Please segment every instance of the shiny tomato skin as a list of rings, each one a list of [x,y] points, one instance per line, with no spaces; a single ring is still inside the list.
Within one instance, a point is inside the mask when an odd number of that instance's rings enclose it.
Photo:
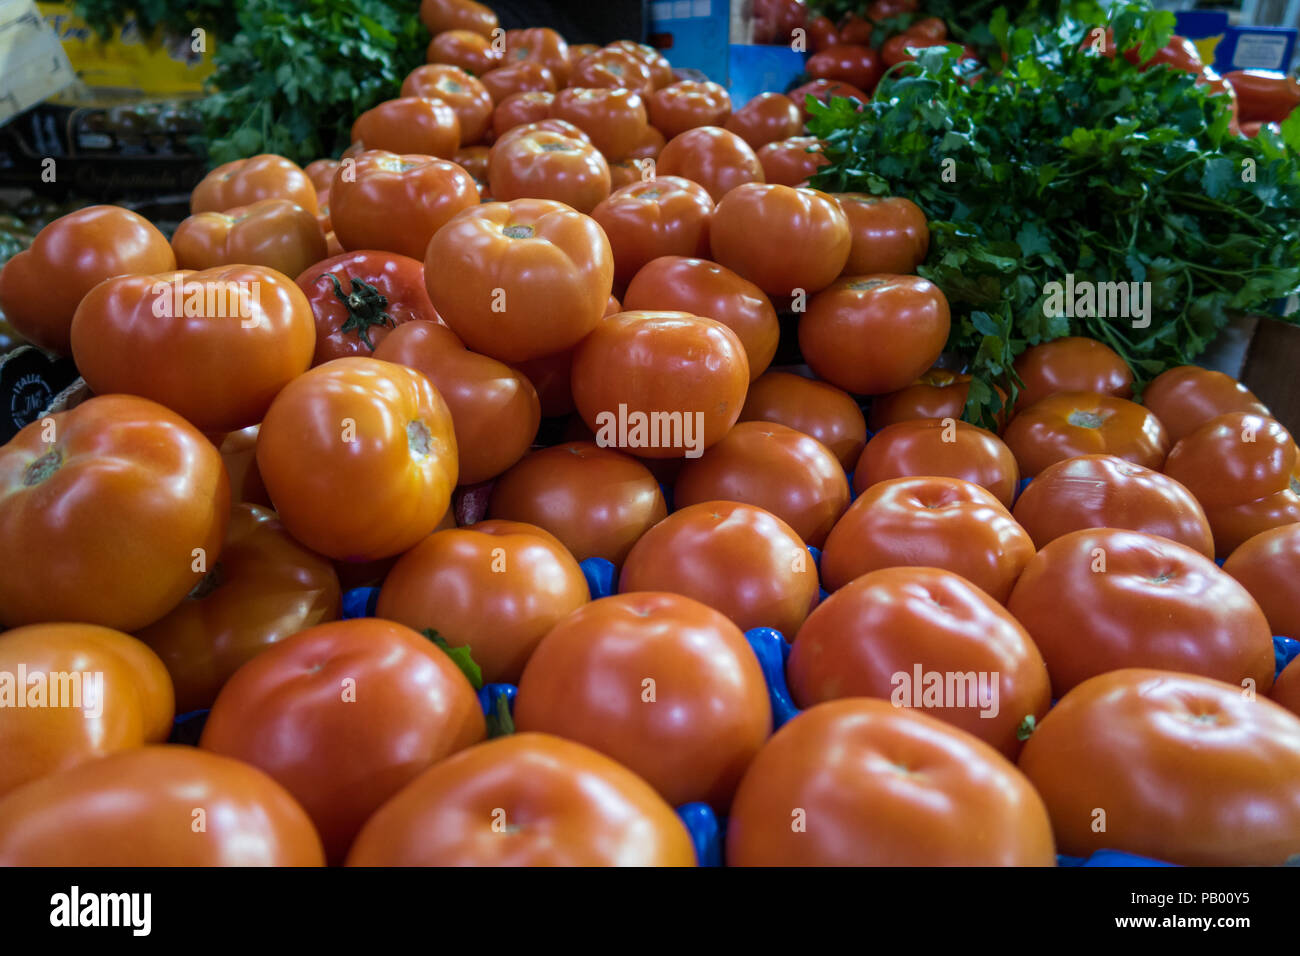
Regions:
[[[853,473],[854,492],[859,494],[878,482],[903,477],[932,476],[964,479],[990,492],[1009,510],[1012,506],[1019,481],[1019,470],[1012,452],[995,434],[961,421],[927,419],[901,422],[881,429],[866,445]]]
[[[625,89],[647,97],[654,92],[656,87],[650,66],[645,62],[623,50],[604,47],[591,52],[574,63],[569,80],[570,87],[593,88]]]
[[[816,439],[781,424],[758,421],[739,423],[699,458],[687,461],[674,483],[674,504],[677,509],[695,504],[721,500],[740,502],[763,508],[787,523],[809,546],[820,547],[838,519],[848,507],[850,499],[848,481],[838,459]]]
[[[460,146],[481,142],[489,129],[494,108],[492,97],[482,82],[459,67],[442,64],[425,64],[412,70],[403,81],[400,92],[402,98],[415,97],[442,102],[451,108],[457,118],[457,142],[452,151]],[[450,154],[415,148],[400,148],[377,146],[401,153],[426,153],[444,158],[452,158]],[[354,132],[352,140],[365,140]]]
[[[630,40],[618,40],[606,45],[605,49],[624,52],[646,65],[649,69],[654,89],[660,89],[674,83],[672,64],[656,47]]]
[[[312,183],[316,190],[318,197],[323,193],[328,193],[333,178],[340,164],[339,160],[323,158],[312,161],[302,170]]]
[[[867,435],[864,417],[856,402],[846,393],[826,383],[785,372],[768,371],[752,382],[740,417],[740,421],[768,421],[786,425],[811,436],[830,449],[847,472],[853,468],[861,452]]]
[[[658,156],[656,167],[656,175],[678,176],[697,183],[705,188],[715,203],[737,186],[764,181],[763,167],[754,151],[738,136],[718,126],[708,125],[689,129],[669,139]]]
[[[710,242],[714,260],[750,280],[771,295],[791,296],[797,288],[811,294],[829,286],[843,269],[851,244],[848,220],[832,197],[816,190],[755,182],[735,187],[718,203],[711,226]],[[791,237],[789,242],[772,242],[774,236]]]
[[[668,140],[688,130],[705,126],[721,126],[731,113],[731,101],[725,87],[713,82],[680,81],[655,91],[649,98],[649,116],[651,124],[662,132]]]
[[[445,514],[458,473],[457,451],[451,415],[445,402],[422,372],[364,356],[331,360],[299,376],[276,397],[258,432],[257,465],[280,519],[293,536],[314,551],[339,560],[368,561],[404,552],[433,530]]]
[[[799,136],[766,144],[757,151],[765,182],[794,186],[803,185],[821,167],[830,163],[823,153],[823,143],[815,137]]]
[[[1205,556],[1175,542],[1143,533],[1116,529],[1094,528],[1069,533],[1049,543],[1026,565],[1006,606],[1028,631],[1045,657],[1056,697],[1095,675],[1128,667],[1143,667],[1199,674],[1242,686],[1249,679],[1262,695],[1273,684],[1274,666],[1271,633],[1263,613],[1246,590]]]
[[[470,0],[421,0],[419,15],[421,23],[435,36],[451,30],[465,30],[490,38],[499,26],[497,15],[486,5]]]
[[[935,568],[897,567],[873,571],[854,580],[817,606],[796,636],[787,665],[787,677],[795,702],[804,709],[833,698],[860,697],[887,699],[901,707],[923,706],[926,712],[985,741],[1013,761],[1023,745],[1017,732],[1043,717],[1051,703],[1050,683],[1044,659],[1023,627],[999,603],[958,575]],[[922,673],[996,675],[985,678],[998,683],[986,699],[980,699],[978,685],[958,684],[954,697],[926,703],[914,677],[917,666]],[[914,683],[899,684],[900,673]]]
[[[1271,692],[1271,699],[1296,716],[1300,718],[1300,666],[1296,665],[1294,660],[1279,674]]]
[[[799,109],[805,122],[811,117],[807,107],[807,97],[811,96],[822,103],[829,103],[830,99],[837,97],[852,99],[864,104],[870,100],[869,94],[846,82],[821,79],[815,79],[790,91],[786,94]]]
[[[497,476],[519,460],[533,443],[540,420],[540,405],[535,388],[523,374],[492,358],[467,350],[454,332],[439,323],[412,322],[395,329],[375,351],[375,358],[414,368],[428,377],[449,407],[456,435],[460,484],[473,484]]]
[[[1210,420],[1224,414],[1238,412],[1269,416],[1269,411],[1249,389],[1227,374],[1195,366],[1179,366],[1167,370],[1154,378],[1143,391],[1142,402],[1165,426],[1173,445]]]
[[[433,763],[485,738],[484,718],[473,689],[446,652],[407,627],[375,618],[359,618],[319,625],[288,637],[247,662],[226,682],[210,712],[199,743],[203,750],[240,760],[270,775],[302,804],[320,833],[328,861],[341,862],[361,825],[385,801]]]
[[[1110,454],[1159,471],[1171,446],[1161,422],[1146,409],[1126,399],[1094,392],[1057,392],[1046,396],[1016,414],[1003,432],[1003,439],[1015,455],[1024,477],[1035,477],[1050,465],[1063,460],[1089,454]]]
[[[558,86],[556,78],[552,71],[539,63],[525,60],[506,64],[490,71],[479,78],[487,89],[495,104],[499,104],[512,95],[523,92],[546,91],[553,93],[557,91]]]
[[[567,41],[553,29],[542,27],[531,28],[507,30],[505,34],[505,63],[535,62],[550,70],[555,77],[558,86],[563,87],[567,82],[570,70]]]
[[[264,266],[229,265],[203,271],[117,277],[100,284],[80,302],[72,324],[72,352],[84,379],[94,392],[135,394],[163,404],[205,431],[229,431],[258,423],[280,390],[309,367],[315,344],[315,328],[308,299],[291,279]]]
[[[468,645],[487,682],[516,682],[539,643],[557,623],[591,599],[587,582],[575,559],[559,541],[541,528],[513,521],[489,521],[432,534],[400,558],[384,581],[375,614],[419,630],[433,629],[453,647]]]
[[[381,102],[359,115],[352,125],[351,140],[369,150],[379,150],[402,154],[424,155],[449,160],[462,143],[462,132],[456,110],[446,100],[408,95]],[[474,142],[472,138],[466,137],[464,142]]]
[[[248,660],[294,633],[339,617],[341,600],[340,580],[328,560],[310,551],[291,538],[274,513],[257,505],[239,504],[234,509],[220,559],[201,584],[164,618],[136,632],[136,636],[164,661],[175,688],[178,713],[210,708],[223,684]]]
[[[260,154],[249,158],[236,160],[218,166],[209,172],[192,191],[190,206],[191,214],[208,211],[224,211],[231,208],[250,205],[262,199],[275,198],[288,199],[314,215],[318,210],[316,188],[301,167],[284,157],[273,154]]]
[[[1245,587],[1264,612],[1273,634],[1300,640],[1293,636],[1300,635],[1300,523],[1292,523],[1264,531],[1250,538],[1235,549],[1223,564],[1223,570]]]
[[[1132,396],[1133,374],[1121,356],[1104,343],[1085,337],[1065,337],[1034,346],[1024,352],[1014,363],[1014,371],[1024,386],[1018,391],[1015,407],[1018,412],[1047,396],[1063,392],[1094,392],[1128,399]]]
[[[471,30],[451,29],[434,35],[426,51],[426,59],[429,63],[455,66],[475,76],[480,76],[502,64],[505,52],[496,48],[489,37]]]
[[[515,127],[551,118],[551,112],[556,94],[549,91],[526,91],[510,95],[496,105],[492,118],[492,128],[494,137],[498,138]]]
[[[633,277],[624,296],[624,307],[630,311],[660,309],[678,310],[715,319],[727,326],[740,338],[747,357],[751,382],[763,374],[771,363],[779,343],[780,327],[776,312],[767,296],[757,286],[728,269],[704,259],[667,255],[647,262]]]
[[[423,261],[431,237],[459,212],[478,206],[479,194],[473,178],[462,168],[451,161],[415,154],[402,155],[378,150],[362,151],[351,167],[341,166],[331,187],[331,219],[338,241],[349,251],[367,249],[393,252]]]
[[[619,567],[640,535],[668,515],[663,493],[650,471],[633,457],[589,442],[569,442],[532,452],[498,479],[493,487],[488,508],[489,517],[536,525],[556,536],[579,562],[589,557],[602,557]]]
[[[869,426],[875,432],[898,422],[929,418],[938,419],[951,418],[960,419],[965,408],[972,376],[942,368],[934,367],[921,374],[914,382],[897,391],[872,398],[869,414]]]
[[[27,426],[0,449],[0,568],[0,623],[8,627],[69,619],[130,632],[162,617],[194,587],[219,554],[230,510],[229,480],[216,448],[188,422],[162,406],[135,396],[106,394]]]
[[[739,628],[718,611],[676,593],[617,594],[591,603],[562,620],[544,637],[523,672],[514,711],[517,728],[573,739],[612,757],[647,780],[673,806],[700,800],[724,811],[745,768],[771,732],[771,712],[761,668]]]
[[[724,127],[742,138],[752,149],[757,150],[769,143],[799,136],[803,130],[803,116],[798,106],[786,95],[774,92],[765,92],[759,94],[727,118]]]
[[[649,458],[680,458],[698,453],[719,441],[738,419],[749,383],[749,369],[744,347],[737,334],[721,322],[683,312],[659,311],[626,311],[601,321],[577,348],[574,355],[571,382],[574,400],[583,421],[597,436],[598,443]],[[639,432],[634,429],[633,413],[645,416],[645,426]],[[681,419],[653,419],[654,414],[670,416],[677,413]],[[620,435],[619,420],[626,420],[626,433]],[[651,432],[649,426],[658,421],[663,427]],[[620,417],[620,406],[626,408],[626,419]]]
[[[962,479],[937,477],[907,477],[879,482],[860,494],[832,531],[822,551],[821,573],[824,586],[833,592],[864,573],[888,567],[935,567],[957,573],[989,594],[996,601],[1005,604],[1019,575],[1034,554],[1033,542],[993,494]]]
[[[620,285],[627,285],[647,263],[664,256],[706,256],[709,251],[709,225],[714,211],[714,202],[704,187],[686,178],[664,175],[647,181],[638,180],[613,192],[592,211],[591,216],[601,226],[609,240],[614,255],[615,279]],[[677,308],[668,304],[654,304],[637,308]]]
[[[1214,541],[1203,509],[1186,487],[1166,475],[1111,455],[1085,455],[1061,461],[1047,467],[1020,494],[1012,514],[1030,535],[1038,549],[1069,532],[1095,527],[1126,529],[1164,537],[1184,545],[1208,557],[1214,558]]]
[[[838,32],[839,42],[853,44],[865,44],[869,42],[874,31],[874,25],[871,21],[857,14],[850,14],[840,22]]]
[[[799,323],[799,343],[806,362],[819,377],[854,394],[878,394],[896,391],[909,384],[933,364],[946,345],[950,328],[949,303],[936,285],[916,276],[879,275],[840,279],[811,300]]]
[[[572,123],[588,133],[594,146],[610,161],[621,159],[631,154],[646,135],[648,120],[645,102],[639,93],[626,89],[586,88],[568,88],[557,93],[551,111],[552,116]]]
[[[808,60],[805,67],[807,74],[814,79],[840,80],[867,92],[873,91],[884,70],[880,53],[866,45],[839,43],[812,55]]]
[[[1300,720],[1272,702],[1243,695],[1241,688],[1198,676],[1130,668],[1094,677],[1067,694],[1045,718],[1021,752],[1019,767],[1029,777],[1048,807],[1061,852],[1084,857],[1104,847],[1188,866],[1279,865],[1300,851]],[[1098,831],[1098,808],[1105,810],[1105,831]]]
[[[1284,121],[1300,104],[1300,83],[1295,76],[1265,70],[1234,70],[1223,76],[1237,96],[1239,107],[1239,118],[1242,123],[1256,121],[1265,123]]]
[[[613,256],[608,240],[596,221],[560,203],[546,200],[525,199],[485,204],[459,216],[434,236],[425,258],[425,281],[431,300],[447,325],[473,350],[505,362],[516,362],[556,354],[575,345],[599,324],[613,287]]]
[[[879,197],[861,193],[836,193],[835,197],[848,218],[852,241],[850,254],[844,270],[847,275],[897,274],[914,274],[927,255],[929,246],[929,229],[925,213],[914,203],[904,197]]]
[[[818,600],[818,572],[803,542],[788,524],[761,508],[737,502],[710,501],[679,509],[644,534],[634,545],[623,566],[619,581],[619,592],[666,591],[692,598],[728,616],[741,630],[769,626],[788,636],[794,635]]]
[[[326,253],[326,240],[317,216],[285,199],[269,199],[221,212],[207,212],[194,215],[181,222],[171,240],[179,269],[202,270],[230,264],[260,265],[292,277],[324,258]]]
[[[497,142],[489,156],[489,186],[492,196],[498,201],[531,198],[562,202],[583,213],[588,213],[609,195],[611,183],[608,163],[595,146],[557,133],[539,130]]]
[[[887,700],[849,699],[817,704],[779,729],[751,764],[733,801],[726,838],[726,859],[728,866],[1054,866],[1053,832],[1042,800],[1019,771],[988,744],[931,716],[894,708]]]
[[[185,746],[145,746],[98,759],[30,783],[0,800],[0,866],[126,867],[199,866],[321,866],[325,862],[320,839],[306,813],[284,789],[262,772],[243,763]],[[195,810],[203,810],[201,828]]]
[[[945,40],[948,36],[947,24],[940,17],[930,16],[916,21],[907,27],[905,32],[918,37],[923,37],[934,40]]]
[[[356,866],[695,866],[695,854],[689,833],[673,809],[644,780],[620,764],[583,745],[546,734],[518,733],[479,744],[443,760],[416,778],[375,813],[358,836],[346,863]]]

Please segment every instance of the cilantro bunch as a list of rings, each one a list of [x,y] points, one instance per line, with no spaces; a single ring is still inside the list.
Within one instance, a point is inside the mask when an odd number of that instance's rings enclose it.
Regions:
[[[1160,65],[1142,73],[1126,60],[1080,49],[1092,26],[1068,15],[1056,27],[1013,29],[1002,10],[989,23],[1006,64],[999,72],[961,73],[955,48],[933,48],[891,71],[861,113],[845,98],[812,107],[811,132],[825,140],[830,163],[813,181],[820,189],[906,196],[919,204],[931,221],[931,249],[920,273],[942,287],[954,311],[949,348],[964,356],[974,377],[966,417],[988,424],[999,405],[994,383],[1016,394],[1012,360],[1028,346],[1067,335],[1087,335],[1108,343],[1128,361],[1141,383],[1170,365],[1192,363],[1236,311],[1265,311],[1300,287],[1300,110],[1283,125],[1281,135],[1264,130],[1254,141],[1232,134],[1227,96],[1214,95],[1193,76]],[[1069,275],[1093,282],[1151,282],[1152,314],[1146,329],[1124,319],[1045,316],[1048,285]],[[1174,17],[1131,2],[1112,9],[1111,24],[1119,50],[1140,44],[1143,61],[1169,40]]]

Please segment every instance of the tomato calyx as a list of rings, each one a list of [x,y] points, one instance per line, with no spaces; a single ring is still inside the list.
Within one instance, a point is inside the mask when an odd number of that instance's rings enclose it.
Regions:
[[[1105,423],[1105,417],[1098,413],[1075,409],[1067,418],[1068,423],[1073,426],[1094,429],[1100,428]]]
[[[532,238],[534,234],[534,230],[532,226],[518,224],[506,226],[502,231],[505,236],[512,239],[523,239]]]
[[[33,487],[47,480],[60,468],[63,462],[63,455],[61,450],[55,449],[36,459],[30,463],[24,471],[23,480],[24,487]]]
[[[431,432],[427,425],[417,420],[408,423],[406,429],[409,447],[414,458],[427,458],[431,452]]]
[[[483,686],[481,667],[473,659],[469,645],[451,646],[447,640],[433,628],[425,628],[419,633],[448,655],[456,666],[465,676],[475,691],[480,690]]]
[[[867,279],[865,280],[855,281],[848,283],[848,288],[854,291],[868,291],[877,287],[887,284],[887,280],[879,279]]]
[[[1017,726],[1016,735],[1017,739],[1022,742],[1028,740],[1037,728],[1037,722],[1034,714],[1027,714]]]
[[[366,347],[373,352],[375,347],[370,337],[369,330],[371,326],[380,325],[395,327],[395,322],[386,311],[388,300],[376,287],[356,277],[351,278],[351,293],[345,293],[337,276],[332,273],[325,273],[333,286],[335,294],[348,310],[348,318],[340,327],[340,331],[345,334],[353,330]]]

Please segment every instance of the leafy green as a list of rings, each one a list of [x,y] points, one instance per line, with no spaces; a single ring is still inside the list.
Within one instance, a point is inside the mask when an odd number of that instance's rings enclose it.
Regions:
[[[472,686],[476,691],[482,689],[483,685],[481,667],[473,660],[470,645],[451,646],[446,638],[433,629],[423,629],[421,634],[446,653],[467,678]]]
[[[134,15],[142,31],[148,34],[158,27],[173,33],[187,34],[196,26],[212,30],[219,39],[226,39],[233,35],[236,28],[236,4],[226,0],[134,0],[129,5],[116,0],[74,0],[74,12],[82,17],[99,36],[107,37]]]
[[[995,383],[1015,395],[1014,357],[1030,345],[1067,335],[1092,335],[1117,349],[1143,382],[1166,367],[1195,360],[1235,311],[1262,311],[1300,288],[1300,125],[1294,114],[1279,134],[1263,131],[1255,141],[1232,134],[1226,97],[1210,95],[1193,77],[1161,65],[1142,73],[1124,59],[1080,50],[1090,23],[1067,15],[1057,27],[1011,27],[1004,16],[993,16],[1006,68],[973,76],[959,65],[956,46],[923,49],[916,62],[892,69],[861,113],[849,99],[811,105],[810,132],[826,141],[825,153],[831,161],[813,180],[821,189],[907,196],[921,206],[931,221],[931,251],[919,273],[941,286],[954,311],[949,347],[964,356],[975,379],[966,415],[989,424],[997,407]],[[1048,315],[1049,283],[1064,282],[1070,273],[1080,282],[1151,282],[1151,322],[1144,329],[1128,319]],[[1110,15],[1118,48],[1159,49],[1172,34],[1173,16],[1134,2],[1115,6]]]

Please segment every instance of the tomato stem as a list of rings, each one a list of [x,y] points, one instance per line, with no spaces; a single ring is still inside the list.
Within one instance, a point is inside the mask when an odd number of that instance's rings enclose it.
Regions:
[[[376,325],[395,326],[395,322],[386,311],[388,300],[376,287],[356,277],[351,278],[351,293],[345,293],[337,276],[332,273],[325,273],[333,285],[335,294],[348,310],[349,316],[339,329],[344,333],[354,331],[367,348],[373,352],[375,347],[369,335],[369,328]]]
[[[43,482],[53,475],[61,466],[63,462],[62,451],[55,449],[38,458],[29,464],[24,473],[23,481],[24,487],[32,487]]]

